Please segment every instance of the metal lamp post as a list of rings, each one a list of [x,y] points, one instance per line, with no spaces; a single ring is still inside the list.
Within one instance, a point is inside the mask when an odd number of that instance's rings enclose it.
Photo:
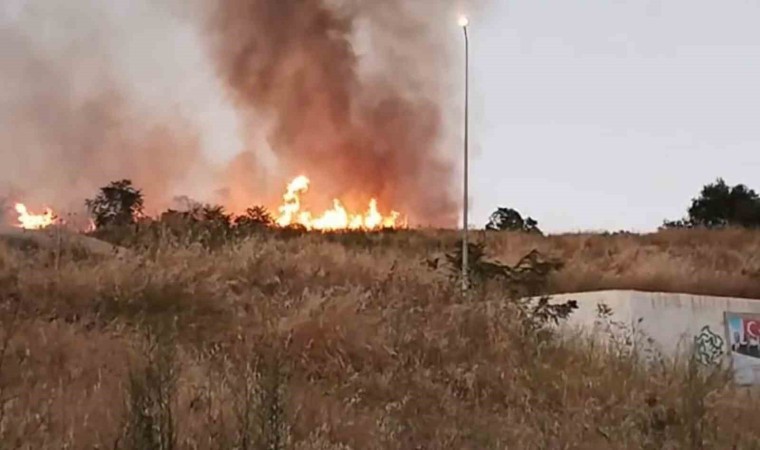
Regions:
[[[469,21],[466,16],[461,16],[459,20],[459,25],[463,28],[465,43],[465,97],[464,142],[464,172],[463,217],[462,263],[462,287],[463,291],[467,291],[469,282],[468,263],[468,172],[469,166],[468,155],[469,133],[469,40],[468,31]]]

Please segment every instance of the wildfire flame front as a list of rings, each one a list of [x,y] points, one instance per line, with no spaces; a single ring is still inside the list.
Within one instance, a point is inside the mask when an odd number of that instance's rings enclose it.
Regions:
[[[55,224],[57,219],[51,208],[46,208],[44,214],[32,214],[24,204],[20,203],[15,203],[15,209],[18,214],[18,227],[30,230],[40,230]]]
[[[392,210],[388,216],[381,214],[376,198],[370,199],[367,210],[363,213],[350,213],[339,199],[333,200],[333,207],[320,215],[316,216],[311,212],[303,209],[301,198],[309,190],[310,180],[305,176],[299,176],[289,183],[287,191],[283,197],[283,203],[278,209],[279,214],[276,218],[276,224],[281,227],[287,227],[293,225],[299,225],[309,230],[327,231],[348,230],[360,230],[371,231],[389,228],[399,228],[401,214]],[[15,209],[18,214],[18,227],[29,230],[40,230],[58,223],[58,218],[50,208],[46,208],[42,214],[33,214],[24,203],[15,203]],[[91,232],[96,229],[91,219],[90,224],[86,231]]]
[[[333,201],[333,208],[316,217],[309,211],[302,211],[301,196],[307,192],[309,188],[310,180],[305,176],[299,176],[289,183],[286,193],[283,197],[283,203],[279,209],[279,215],[276,221],[279,226],[284,227],[296,224],[300,225],[309,230],[329,231],[344,230],[376,230],[384,228],[397,228],[400,215],[397,211],[393,211],[387,216],[383,216],[378,209],[377,199],[370,199],[368,210],[364,213],[349,213],[338,198]]]

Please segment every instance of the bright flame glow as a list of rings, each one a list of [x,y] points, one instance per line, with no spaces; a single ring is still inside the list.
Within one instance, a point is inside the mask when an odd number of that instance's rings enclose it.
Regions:
[[[379,211],[376,199],[370,199],[368,210],[364,213],[349,213],[339,199],[333,200],[333,208],[316,217],[310,212],[301,210],[301,195],[308,192],[310,181],[306,176],[299,176],[288,185],[286,193],[283,197],[283,204],[279,209],[279,215],[276,221],[279,226],[284,227],[298,224],[310,230],[330,231],[343,230],[376,230],[384,228],[397,228],[400,216],[398,212],[392,211],[389,216],[383,216]]]
[[[301,207],[300,196],[308,191],[310,180],[304,176],[299,176],[288,185],[286,194],[283,196],[284,203],[279,209],[280,215],[277,220],[278,225],[284,227],[293,224],[297,213],[299,213]],[[300,222],[300,220],[296,220],[295,222]]]
[[[25,205],[21,203],[15,203],[15,209],[18,214],[18,227],[31,230],[36,230],[43,229],[56,223],[57,219],[53,212],[50,208],[46,208],[44,214],[34,214],[30,213]]]
[[[467,16],[461,15],[458,22],[460,27],[467,27],[469,24],[469,20]]]

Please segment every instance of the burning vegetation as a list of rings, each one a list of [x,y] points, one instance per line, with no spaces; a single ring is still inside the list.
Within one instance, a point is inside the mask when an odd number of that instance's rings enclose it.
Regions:
[[[253,221],[270,226],[285,228],[298,227],[311,231],[374,231],[384,229],[394,229],[406,225],[401,223],[401,213],[392,210],[387,216],[379,212],[377,199],[369,199],[368,209],[364,212],[350,212],[339,199],[332,200],[333,207],[317,215],[303,207],[302,198],[309,190],[310,180],[305,176],[299,176],[289,183],[281,205],[275,209],[278,213],[273,218],[266,207],[259,206],[247,209],[244,215],[236,217],[226,214],[223,207],[197,204],[191,204],[185,214],[193,215],[199,209],[204,210],[204,220],[212,216],[221,217],[228,223],[243,223]],[[134,187],[130,180],[120,180],[102,188],[95,198],[86,200],[86,206],[92,216],[85,231],[94,231],[97,227],[122,226],[151,220],[143,211],[144,201],[142,191]],[[41,214],[32,214],[23,203],[15,203],[15,210],[18,214],[16,226],[27,230],[40,230],[54,225],[63,223],[49,207]]]
[[[388,216],[383,216],[378,210],[377,200],[373,198],[369,203],[369,209],[364,213],[349,213],[338,198],[333,200],[333,208],[316,217],[309,211],[302,211],[301,196],[307,192],[309,188],[310,180],[304,176],[299,176],[288,185],[287,191],[283,198],[284,204],[278,208],[279,214],[276,220],[276,224],[282,227],[286,227],[296,224],[300,225],[309,230],[333,231],[340,230],[374,230],[382,228],[396,228],[401,214],[393,210]]]
[[[35,214],[29,211],[26,205],[22,203],[15,203],[14,208],[18,215],[16,227],[31,230],[36,230],[43,229],[55,224],[58,220],[52,209],[48,208],[41,214]]]

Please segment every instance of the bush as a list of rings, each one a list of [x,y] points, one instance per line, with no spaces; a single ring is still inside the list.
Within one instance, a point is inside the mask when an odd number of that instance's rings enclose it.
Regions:
[[[102,188],[95,198],[85,200],[86,205],[93,217],[94,222],[97,227],[118,226],[126,226],[134,223],[143,213],[144,201],[142,192],[133,186],[131,180],[126,180],[114,181]]]
[[[688,218],[675,221],[665,221],[663,228],[691,228],[695,227],[714,228],[736,227],[755,228],[760,227],[760,197],[754,190],[747,188],[743,183],[731,187],[727,185],[723,179],[718,179],[715,183],[704,186],[699,196],[693,200],[688,212]]]
[[[515,231],[528,233],[543,234],[538,227],[538,222],[530,217],[523,219],[522,215],[514,209],[501,207],[496,210],[491,216],[486,228],[487,230],[508,231]]]

